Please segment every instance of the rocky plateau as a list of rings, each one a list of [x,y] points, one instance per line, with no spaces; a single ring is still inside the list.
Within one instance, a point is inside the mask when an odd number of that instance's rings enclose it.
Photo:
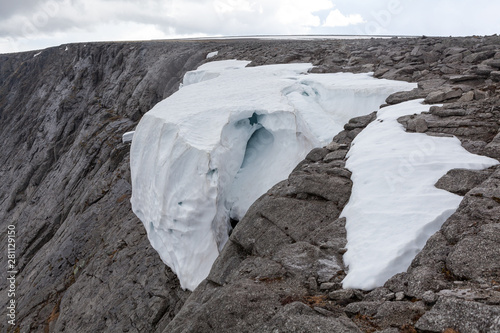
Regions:
[[[207,61],[227,59],[251,60],[250,66],[296,62],[311,62],[316,73],[345,72],[373,72],[376,78],[418,82],[418,88],[388,96],[386,106],[422,97],[429,104],[439,104],[428,112],[398,119],[407,131],[436,136],[457,136],[466,150],[500,160],[500,36],[476,37],[416,37],[345,40],[262,40],[256,39],[194,40],[70,44],[39,51],[0,55],[0,132],[4,141],[0,153],[0,243],[6,246],[8,225],[16,226],[16,325],[9,325],[6,319],[9,283],[4,277],[0,282],[0,303],[4,312],[0,325],[2,332],[275,332],[425,332],[500,332],[500,166],[481,171],[451,170],[437,182],[436,187],[464,196],[459,208],[429,240],[405,273],[394,276],[382,287],[367,291],[340,288],[346,270],[341,261],[346,245],[345,219],[338,217],[351,196],[351,172],[345,168],[345,157],[355,136],[375,118],[375,113],[350,120],[328,146],[313,149],[288,177],[259,198],[237,225],[206,280],[193,292],[181,290],[178,280],[150,246],[143,225],[132,212],[129,201],[131,193],[128,144],[121,142],[121,134],[134,129],[143,114],[177,90],[184,74]],[[6,248],[2,253],[2,266],[7,267]],[[207,53],[218,51],[218,55],[206,60]]]

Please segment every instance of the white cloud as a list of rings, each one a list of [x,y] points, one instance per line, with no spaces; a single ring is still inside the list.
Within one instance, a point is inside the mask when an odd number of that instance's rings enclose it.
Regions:
[[[362,16],[358,14],[351,14],[347,16],[343,14],[337,9],[331,11],[327,17],[323,26],[326,27],[342,27],[359,24],[365,22]]]
[[[431,0],[412,2],[405,0],[373,0],[369,2],[346,0],[146,0],[139,1],[130,0],[27,0],[14,2],[0,13],[0,51],[25,50],[85,40],[112,40],[120,36],[130,36],[136,39],[218,36],[298,34],[381,34],[408,35],[479,35],[500,33],[500,23],[496,14],[500,9],[500,4],[489,0],[476,0],[474,4],[468,1],[444,0],[432,3],[435,10],[428,10]]]
[[[278,1],[280,2],[279,6],[274,14],[278,23],[285,25],[305,27],[316,27],[320,25],[320,17],[314,13],[316,12],[332,8],[334,7],[331,1],[323,0],[311,0],[307,1],[299,0],[293,0],[291,1]]]
[[[217,13],[229,13],[237,11],[250,12],[254,12],[256,9],[256,2],[251,2],[243,0],[215,0],[214,3],[214,7]]]

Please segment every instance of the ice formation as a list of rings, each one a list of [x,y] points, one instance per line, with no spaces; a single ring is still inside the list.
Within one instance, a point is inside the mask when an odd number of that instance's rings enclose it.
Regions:
[[[122,142],[125,143],[132,142],[134,134],[134,131],[129,131],[131,132],[127,132],[122,135]]]
[[[227,240],[230,227],[229,220],[240,220],[251,204],[276,183],[284,179],[312,148],[327,144],[349,119],[375,111],[388,95],[397,91],[413,89],[416,85],[411,83],[375,79],[368,74],[307,74],[312,64],[295,64],[245,67],[249,62],[232,60],[208,63],[186,74],[180,90],[157,105],[142,118],[134,134],[131,148],[132,198],[132,209],[144,224],[150,241],[163,260],[178,276],[182,287],[192,290],[206,277],[220,250]]]
[[[353,188],[350,200],[341,215],[346,217],[347,241],[347,251],[344,255],[344,261],[348,268],[348,273],[343,282],[343,288],[356,288],[369,290],[382,285],[395,274],[406,271],[414,257],[423,247],[430,236],[436,232],[450,215],[457,209],[462,197],[437,188],[433,185],[450,170],[455,168],[482,169],[498,164],[497,160],[469,153],[461,145],[460,141],[454,137],[435,137],[417,133],[406,133],[402,125],[397,122],[397,118],[405,115],[416,114],[429,110],[429,106],[422,105],[420,100],[415,100],[380,109],[377,114],[378,118],[356,137],[349,152],[346,167],[352,171]]]

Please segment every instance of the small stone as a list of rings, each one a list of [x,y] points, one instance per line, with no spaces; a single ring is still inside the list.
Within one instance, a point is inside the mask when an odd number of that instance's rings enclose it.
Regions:
[[[422,133],[426,132],[428,128],[427,124],[425,120],[421,118],[420,118],[416,120],[415,125],[415,131],[418,133]]]
[[[500,71],[495,71],[491,72],[490,76],[493,81],[500,82]]]
[[[455,54],[450,56],[443,59],[444,64],[445,63],[449,63],[452,64],[454,63],[461,62],[463,58],[463,55],[461,54]]]
[[[410,55],[415,57],[420,56],[422,55],[422,51],[420,46],[415,46],[413,50],[411,51]]]
[[[451,332],[499,332],[500,324],[496,319],[500,316],[500,311],[498,306],[490,306],[477,302],[460,299],[452,297],[440,297],[435,305],[420,318],[414,326],[420,332],[446,332],[442,329],[453,327],[455,331],[447,331]]]
[[[474,98],[474,93],[473,91],[469,91],[469,92],[463,94],[461,98],[460,97],[459,102],[469,102],[473,100]]]
[[[487,76],[488,75],[493,71],[494,71],[494,68],[491,67],[486,65],[478,65],[478,66],[475,71],[476,74],[479,75],[483,75]]]
[[[423,91],[427,91],[427,92],[435,90],[441,87],[445,82],[445,80],[441,79],[431,79],[427,80],[419,81],[417,85],[419,90]]]
[[[345,248],[339,248],[338,251],[338,253],[342,255],[346,253],[347,251],[347,249]]]
[[[436,91],[429,93],[425,99],[424,102],[430,104],[438,103],[444,101],[445,96],[444,92],[440,91]]]
[[[338,143],[332,141],[332,142],[328,144],[325,148],[331,151],[335,151],[339,149],[341,145]]]
[[[60,284],[62,285],[58,285],[56,289],[56,292],[61,293],[67,289],[67,286]]]
[[[436,188],[442,189],[455,194],[463,196],[486,180],[490,174],[488,171],[483,171],[460,169],[454,169],[449,171],[445,176],[441,177],[435,185]]]
[[[368,115],[362,116],[361,116],[350,119],[348,123],[344,125],[344,129],[350,131],[364,128],[365,127],[371,122],[376,119],[376,112],[374,112]]]
[[[313,309],[320,314],[321,314],[328,317],[329,316],[333,316],[334,314],[332,312],[322,308],[318,307],[314,307]]]
[[[339,285],[338,283],[329,282],[325,282],[320,285],[320,290],[327,290],[338,289]]]
[[[427,96],[426,95],[423,89],[415,88],[414,90],[408,91],[397,92],[392,94],[387,97],[386,102],[387,104],[392,105],[411,100],[420,98],[424,98]]]
[[[492,57],[495,55],[495,51],[493,50],[487,50],[489,51],[485,51],[471,54],[463,58],[464,63],[465,62],[472,63],[476,63],[482,61],[483,61]]]
[[[403,300],[405,296],[404,292],[397,292],[395,295],[395,300],[397,301],[401,301]]]
[[[321,160],[330,152],[328,149],[324,148],[314,148],[306,157],[306,159],[312,161],[312,162],[316,162]]]
[[[334,151],[325,156],[324,161],[324,162],[328,163],[333,161],[336,160],[343,160],[345,157],[347,153],[347,151],[345,150],[336,150],[338,151]]]
[[[354,291],[351,289],[342,289],[334,291],[333,291],[329,293],[329,298],[336,301],[345,301],[350,299],[354,297]]]
[[[363,70],[363,71],[367,71],[372,72],[374,71],[375,65],[373,64],[365,64],[361,66]]]
[[[356,289],[352,290],[354,291],[354,296],[359,300],[363,300],[365,296],[365,294],[360,290]]]
[[[430,51],[432,52],[423,52],[422,58],[426,64],[432,64],[437,62],[440,58],[440,54],[434,51]]]
[[[397,70],[396,73],[398,75],[412,75],[416,70],[417,69],[413,66],[409,65],[410,66],[406,66]]]
[[[445,65],[441,66],[439,70],[440,70],[441,73],[446,74],[456,74],[457,72],[457,70],[453,68],[449,67]]]
[[[496,68],[500,68],[500,59],[489,59],[491,60],[487,60],[482,63],[485,65],[490,66]]]
[[[428,94],[424,102],[429,104],[433,104],[442,102],[451,99],[461,97],[463,92],[461,89],[456,89],[449,88],[442,90],[434,91]]]
[[[444,56],[447,56],[459,54],[468,50],[466,48],[458,47],[449,47],[451,48],[447,48],[444,52]]]
[[[485,99],[489,97],[489,92],[487,91],[479,90],[475,90],[474,92],[476,101],[477,100],[481,100]]]
[[[298,193],[296,196],[296,199],[301,200],[306,200],[308,197],[307,193],[301,192],[302,193]]]
[[[309,73],[317,73],[322,74],[320,73],[325,73],[327,72],[327,68],[326,70],[325,66],[319,65],[314,65],[316,66],[309,70]]]
[[[395,293],[389,293],[385,295],[384,298],[385,300],[390,301],[394,300],[396,296],[395,297]]]
[[[432,304],[436,302],[438,298],[438,297],[434,292],[429,290],[430,291],[426,291],[422,296],[422,300],[427,304]]]
[[[385,67],[382,67],[378,69],[374,72],[373,76],[376,78],[379,78],[383,75],[389,71],[389,68]]]
[[[459,75],[451,75],[449,76],[449,80],[454,83],[466,81],[475,80],[480,78],[476,75],[474,74],[461,74],[463,75],[457,74]]]
[[[353,130],[347,132],[347,137],[351,139],[352,140],[354,140],[356,136],[360,133],[361,133],[362,129],[363,128],[357,128]]]
[[[384,302],[382,301],[362,301],[360,302],[353,302],[346,306],[344,311],[349,315],[354,315],[358,314],[370,316],[374,316],[377,312],[380,307]]]
[[[371,291],[362,297],[367,301],[375,301],[386,300],[386,296],[390,298],[391,298],[390,294],[392,294],[392,298],[393,300],[395,296],[393,292],[392,292],[388,289],[383,287],[379,287]]]
[[[310,290],[315,291],[316,291],[318,286],[317,283],[316,279],[313,277],[309,277],[308,282],[308,286]]]

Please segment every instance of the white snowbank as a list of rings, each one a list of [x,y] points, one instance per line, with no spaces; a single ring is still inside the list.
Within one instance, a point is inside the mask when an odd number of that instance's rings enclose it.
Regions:
[[[207,54],[206,59],[209,59],[214,57],[218,55],[218,51],[213,51],[215,52],[211,52]]]
[[[350,118],[372,112],[393,92],[412,89],[417,85],[401,82],[374,79],[369,74],[307,74],[311,64],[277,65],[245,68],[248,62],[235,60],[208,63],[185,75],[183,87],[144,115],[135,132],[131,147],[132,195],[132,206],[135,213],[145,225],[151,243],[163,260],[178,276],[182,287],[192,290],[206,277],[220,250],[227,240],[230,227],[228,218],[239,220],[255,200],[276,183],[284,179],[313,147],[326,145]]]
[[[249,61],[227,60],[225,61],[221,61],[209,63],[199,67],[197,70],[188,72],[184,75],[183,80],[181,87],[200,82],[213,79],[219,76],[222,72],[237,69],[242,69],[251,62]]]
[[[356,288],[368,290],[382,285],[395,274],[406,270],[417,253],[422,249],[429,237],[437,231],[448,217],[456,211],[463,197],[433,187],[435,183],[450,170],[455,168],[482,169],[498,164],[497,160],[469,153],[463,148],[457,138],[436,137],[415,133],[406,133],[403,126],[397,122],[397,118],[405,115],[416,114],[429,110],[429,106],[422,105],[420,99],[380,109],[378,113],[378,118],[357,136],[348,154],[347,168],[352,171],[353,188],[350,201],[341,214],[347,218],[347,251],[344,255],[344,262],[350,268],[343,282],[343,288]]]

